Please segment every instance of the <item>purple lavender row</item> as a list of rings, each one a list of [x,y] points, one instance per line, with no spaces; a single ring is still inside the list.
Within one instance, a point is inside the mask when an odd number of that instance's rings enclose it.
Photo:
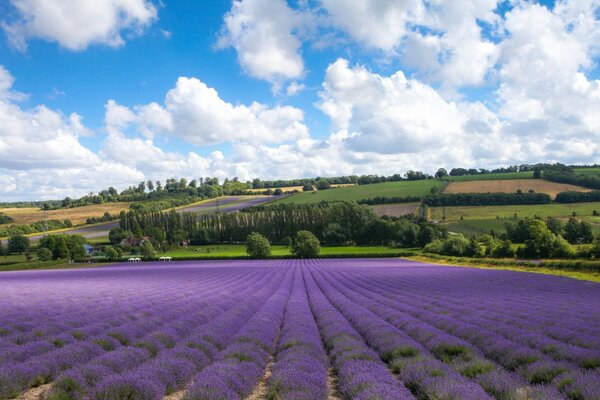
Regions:
[[[115,365],[122,369],[132,365],[128,363],[129,359],[139,362],[143,358],[147,358],[152,352],[151,346],[158,341],[142,341],[135,344],[147,349],[140,348],[132,350],[128,347],[118,347],[135,341],[145,336],[152,338],[152,330],[161,327],[150,318],[134,322],[122,329],[112,332],[105,336],[96,336],[92,342],[78,342],[32,358],[25,362],[13,365],[8,365],[0,370],[0,380],[6,380],[7,384],[0,387],[14,394],[21,392],[28,387],[51,381],[59,372],[73,367],[80,368],[83,363],[107,353],[102,360],[109,364],[109,368]],[[173,323],[172,317],[177,314],[170,313],[160,318],[165,323]],[[216,313],[220,311],[219,307],[212,306],[202,311]],[[223,297],[223,291],[216,290],[213,296],[215,300]],[[236,301],[230,300],[231,306],[235,305]],[[95,332],[87,331],[86,334]]]
[[[241,399],[247,397],[263,375],[267,364],[275,349],[276,341],[282,322],[284,312],[291,288],[293,277],[293,271],[288,269],[288,273],[283,283],[251,320],[247,322],[237,334],[231,344],[219,353],[217,361],[204,368],[194,379],[194,384],[186,391],[184,400],[228,400]]]
[[[322,338],[329,352],[329,356],[333,365],[334,371],[338,378],[339,391],[344,398],[359,400],[375,399],[392,400],[414,399],[411,393],[393,376],[391,372],[380,359],[379,355],[367,346],[361,336],[348,321],[328,300],[316,284],[310,273],[305,273],[304,277],[309,299],[309,303],[321,333]]]
[[[598,378],[594,384],[593,373],[582,372],[571,365],[549,361],[545,358],[536,363],[538,355],[532,354],[531,350],[525,347],[516,345],[496,336],[490,337],[485,346],[481,347],[491,359],[498,357],[501,364],[512,363],[512,369],[519,367],[519,372],[531,382],[536,383],[550,383],[555,376],[559,375],[553,382],[564,394],[571,398],[596,398],[592,393],[598,394]],[[397,307],[413,307],[405,303],[416,303],[409,298],[405,298],[391,303]],[[470,328],[466,327],[464,331],[471,334],[480,339],[483,332],[476,327]],[[369,296],[376,297],[382,292],[380,288],[368,288],[364,293]],[[415,308],[414,315],[418,316],[427,315],[427,311]],[[428,333],[427,328],[419,330],[424,336]],[[432,318],[433,323],[442,317],[438,315]],[[481,383],[485,386],[489,386],[489,381],[487,380]],[[356,285],[366,285],[363,279]],[[550,394],[546,394],[544,398],[549,398]],[[496,382],[499,377],[495,377]]]
[[[290,296],[285,311],[284,321],[276,358],[271,370],[269,397],[284,400],[290,399],[297,400],[325,400],[328,396],[328,362],[327,355],[322,345],[319,332],[308,303],[302,268],[296,268],[294,281]]]
[[[432,357],[424,347],[370,310],[356,301],[352,301],[336,288],[321,274],[313,272],[318,285],[329,300],[349,321],[364,338],[367,342],[399,375],[405,386],[410,389],[417,398],[448,398],[470,400],[492,399],[482,387],[465,378],[448,366]],[[447,342],[442,339],[439,344],[440,349],[456,344]]]
[[[407,298],[399,299],[390,302],[392,306],[410,314],[442,329],[463,338],[483,351],[486,355],[510,370],[516,370],[530,382],[538,384],[553,384],[563,392],[569,398],[594,398],[593,393],[600,394],[600,375],[593,371],[582,371],[570,364],[560,361],[561,359],[576,360],[580,366],[588,370],[598,367],[597,354],[577,348],[568,349],[562,348],[563,354],[558,351],[560,345],[540,335],[533,333],[529,334],[525,333],[512,332],[510,327],[506,327],[504,331],[497,327],[488,326],[491,330],[485,330],[486,323],[472,324],[461,321],[460,315],[454,319],[441,314],[434,314],[407,304]],[[371,297],[379,297],[386,292],[379,287],[366,287],[365,294]],[[514,336],[521,339],[527,345],[542,350],[542,352],[533,351],[521,344],[507,339]],[[495,332],[503,334],[498,336]]]
[[[590,334],[582,333],[577,326],[584,326],[589,328],[589,324],[581,318],[571,318],[572,313],[556,318],[557,308],[552,309],[556,313],[551,317],[541,317],[538,307],[530,309],[522,315],[514,315],[513,311],[517,303],[514,298],[509,300],[490,296],[480,300],[475,307],[464,300],[451,298],[444,296],[435,296],[428,290],[429,301],[436,304],[441,308],[451,307],[459,314],[466,311],[470,314],[476,314],[491,321],[491,324],[503,323],[508,324],[512,327],[517,327],[530,332],[542,332],[557,340],[579,347],[600,349],[600,339]],[[413,293],[405,292],[409,297],[426,300],[422,295],[422,287],[421,291]],[[542,302],[544,308],[551,308],[546,302]],[[510,314],[501,310],[511,310]],[[535,314],[535,319],[530,317]],[[387,285],[387,281],[381,283]],[[581,311],[582,306],[578,306]]]
[[[553,388],[530,386],[522,379],[497,367],[492,363],[484,359],[478,349],[466,342],[439,330],[414,318],[372,301],[356,291],[341,286],[341,277],[337,274],[330,284],[346,295],[348,300],[353,301],[358,305],[364,305],[365,308],[394,326],[406,332],[409,336],[429,350],[437,359],[443,361],[444,367],[458,372],[464,377],[475,380],[483,389],[497,399],[513,398],[521,394],[533,399],[560,399],[564,398]],[[427,371],[436,371],[441,362],[430,358],[422,360],[404,360],[400,358],[392,361],[391,365],[399,372],[401,377],[408,374],[410,378],[405,378],[409,385],[416,385],[419,391],[427,393],[427,388],[420,387],[419,381],[426,382]],[[456,393],[453,397],[464,398],[478,398],[468,397],[467,393],[461,394]],[[466,387],[464,383],[459,383],[460,388]],[[448,389],[453,386],[445,384]]]
[[[240,319],[249,318],[260,304],[277,285],[277,273],[270,278],[263,274],[260,280],[247,281],[248,286],[238,292],[239,298],[228,299],[226,304],[219,308],[213,307],[214,312],[204,309],[192,324],[182,325],[178,331],[169,330],[155,333],[144,340],[135,344],[136,348],[126,347],[93,360],[88,364],[74,368],[62,374],[57,380],[50,395],[63,399],[79,399],[89,393],[90,398],[109,399],[121,399],[127,393],[142,399],[161,399],[165,392],[177,390],[188,381],[195,371],[211,361],[211,346],[207,345],[216,328],[219,332],[234,330]],[[193,332],[202,332],[204,346],[200,347]],[[263,289],[256,291],[253,285],[261,285]],[[240,305],[240,298],[247,298],[246,302]],[[183,336],[192,332],[192,336]],[[214,302],[221,300],[215,297]],[[264,283],[265,278],[271,279]]]
[[[437,294],[443,292],[443,288],[429,281],[404,290],[408,294],[421,295],[426,292],[431,303],[438,301],[442,305],[457,303],[470,310],[480,310],[485,312],[488,318],[503,321],[534,331],[539,331],[548,327],[558,327],[560,332],[564,328],[572,333],[581,333],[589,337],[596,337],[595,343],[599,343],[597,337],[600,333],[599,314],[592,295],[585,303],[579,295],[577,303],[569,301],[569,297],[573,295],[571,284],[567,278],[545,277],[541,279],[539,275],[532,275],[527,279],[522,279],[530,274],[515,276],[503,271],[478,271],[487,275],[493,274],[493,280],[495,287],[486,291],[486,296],[478,296],[477,292],[472,293],[478,298],[477,304],[472,304],[467,300],[473,290],[472,282],[465,282],[462,274],[451,283],[446,279],[444,285],[453,284],[452,293],[461,293],[460,298]],[[547,293],[551,291],[555,295],[542,297],[538,294],[531,300],[526,300],[530,293]],[[544,282],[551,279],[560,281],[560,285],[555,285]],[[386,283],[390,283],[390,277],[386,276],[379,281]],[[512,295],[511,299],[505,296],[508,290]],[[505,283],[507,274],[511,280]],[[584,342],[587,348],[591,343]],[[497,290],[503,289],[506,284],[506,291]],[[473,281],[473,277],[469,275],[470,280]],[[530,318],[535,314],[535,319]],[[519,283],[525,281],[525,285]]]
[[[3,363],[13,365],[44,353],[84,339],[99,344],[104,348],[113,349],[138,338],[150,329],[156,329],[162,325],[173,323],[172,316],[181,315],[186,315],[186,309],[190,307],[186,299],[186,303],[176,308],[174,302],[165,302],[142,311],[146,315],[142,315],[143,319],[135,321],[130,320],[131,315],[127,315],[124,310],[119,311],[125,315],[116,320],[127,324],[119,326],[115,323],[109,324],[102,322],[92,324],[74,331],[57,336],[48,341],[33,342],[28,344],[5,349],[0,357]],[[70,351],[68,347],[62,351]],[[152,317],[148,314],[152,310]],[[92,314],[91,318],[98,318]],[[210,293],[210,290],[203,294]]]
[[[148,302],[136,299],[128,299],[126,309],[115,310],[114,300],[102,310],[97,307],[97,303],[90,304],[95,309],[88,309],[78,315],[74,315],[68,310],[62,312],[50,323],[54,325],[54,329],[47,324],[48,317],[44,317],[46,312],[46,307],[36,308],[35,306],[32,311],[26,313],[35,325],[35,329],[30,329],[29,338],[24,337],[25,332],[17,332],[17,340],[18,344],[7,347],[0,358],[0,362],[4,361],[8,357],[8,353],[12,350],[18,350],[23,344],[27,344],[34,340],[37,342],[41,342],[45,340],[49,342],[59,341],[59,343],[70,338],[62,336],[58,338],[53,338],[46,335],[39,335],[40,331],[48,331],[53,329],[56,332],[64,332],[70,330],[81,333],[78,330],[87,324],[93,323],[98,326],[105,327],[109,327],[124,322],[129,322],[133,312],[140,314],[147,312],[148,307],[141,307]],[[181,299],[173,300],[161,302],[161,306],[167,309],[175,304],[183,302]],[[146,298],[146,293],[140,289],[139,299]],[[173,288],[167,287],[161,292],[168,293],[167,290],[173,291]],[[178,291],[186,288],[184,287],[177,287]],[[162,294],[160,293],[152,293],[154,296]],[[69,301],[73,301],[71,296],[68,297]],[[153,310],[158,306],[152,305]],[[28,329],[26,325],[21,329]]]

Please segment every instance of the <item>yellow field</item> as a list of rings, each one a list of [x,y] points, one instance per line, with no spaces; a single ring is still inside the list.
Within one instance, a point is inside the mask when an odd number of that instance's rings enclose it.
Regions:
[[[57,220],[62,221],[69,218],[74,225],[84,224],[87,218],[94,217],[102,217],[106,211],[113,215],[118,215],[123,210],[128,210],[131,203],[127,202],[120,202],[118,203],[110,203],[73,208],[43,211],[38,208],[8,208],[0,209],[0,211],[14,219],[13,224],[28,224],[43,220]]]
[[[287,192],[292,192],[296,190],[297,191],[302,192],[303,186],[290,186],[288,187],[280,187],[279,189],[281,189],[284,193]],[[274,190],[278,189],[278,188],[263,188],[261,189],[246,189],[250,192],[256,193],[257,192],[263,192],[270,189],[270,190]],[[331,184],[331,188],[343,187],[350,186],[355,186],[355,184]]]
[[[574,191],[585,192],[590,191],[590,189],[568,184],[550,182],[539,179],[512,179],[510,180],[496,180],[474,181],[453,182],[448,185],[443,193],[501,193],[513,193],[520,189],[521,191],[526,193],[531,189],[537,193],[548,193],[552,198],[556,197],[557,193],[565,191]]]

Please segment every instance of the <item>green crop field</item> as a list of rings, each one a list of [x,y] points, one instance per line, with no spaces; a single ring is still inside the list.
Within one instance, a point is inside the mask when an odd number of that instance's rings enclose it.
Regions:
[[[555,217],[570,217],[574,211],[578,217],[588,217],[592,216],[594,210],[600,211],[600,202],[592,202],[588,203],[564,204],[528,205],[500,206],[484,206],[438,207],[430,209],[430,217],[439,221],[443,221],[453,222],[461,219],[470,220],[492,219],[497,217],[506,218],[516,216],[520,218],[537,216],[544,217],[552,216]]]
[[[468,237],[475,235],[476,236],[487,234],[492,230],[497,234],[501,234],[506,232],[505,224],[508,222],[510,223],[514,223],[518,221],[518,219],[512,218],[475,219],[461,220],[443,225],[451,232],[460,233]]]
[[[246,249],[245,245],[222,245],[198,246],[191,246],[187,248],[181,248],[167,251],[167,252],[158,254],[159,257],[166,256],[181,258],[188,258],[192,259],[206,257],[242,257],[246,256]],[[338,246],[334,247],[321,247],[321,255],[363,255],[387,253],[399,254],[407,250],[405,249],[394,248],[381,246]],[[272,256],[283,256],[290,255],[290,248],[278,245],[273,245],[272,250]]]
[[[585,175],[589,175],[600,176],[600,168],[578,168],[580,169],[575,169],[575,172],[579,174]]]
[[[528,171],[526,172],[520,172],[498,173],[492,173],[477,175],[451,176],[446,176],[444,179],[457,182],[464,181],[493,180],[521,179],[526,179],[533,178],[533,171]]]
[[[397,196],[423,196],[429,193],[433,187],[441,187],[444,183],[439,180],[430,179],[430,180],[388,182],[374,184],[350,186],[331,189],[314,192],[303,192],[284,198],[270,204],[309,203],[317,203],[323,201],[335,201],[344,200],[349,201],[353,200],[355,201],[372,198],[378,196],[388,197]]]

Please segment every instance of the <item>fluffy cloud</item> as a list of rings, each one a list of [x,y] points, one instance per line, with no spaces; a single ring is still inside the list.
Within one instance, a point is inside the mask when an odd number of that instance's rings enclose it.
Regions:
[[[349,1],[343,0],[320,0],[323,6],[331,17],[333,24],[344,30],[353,38],[370,47],[391,51],[398,46],[408,30],[407,25],[413,21],[421,20],[426,11],[425,6],[421,0],[408,0],[404,1],[380,0]]]
[[[328,67],[321,97],[320,108],[334,120],[335,129],[355,130],[361,134],[347,140],[354,149],[382,153],[407,153],[423,151],[434,146],[443,146],[463,135],[463,125],[465,118],[455,104],[445,101],[434,89],[418,81],[407,79],[401,71],[387,78],[370,72],[361,66],[350,68],[346,60],[340,59]]]
[[[131,124],[135,124],[140,132],[150,139],[156,133],[161,132],[178,136],[192,144],[201,146],[229,142],[264,143],[279,143],[308,137],[308,128],[302,123],[304,116],[303,110],[289,106],[279,106],[271,107],[255,102],[248,105],[234,105],[221,99],[217,91],[196,78],[181,77],[177,81],[175,87],[167,93],[164,107],[155,103],[133,107],[133,110],[118,104],[112,100],[107,103],[105,121],[108,129],[121,131]]]
[[[15,101],[23,96],[14,94],[11,90],[14,77],[0,65],[0,184],[3,190],[2,199],[7,200],[55,198],[81,195],[93,190],[97,190],[100,182],[110,181],[115,185],[121,185],[143,178],[143,174],[133,168],[104,160],[79,142],[80,137],[92,134],[83,124],[80,116],[74,113],[67,116],[60,112],[41,105],[31,109],[24,109]]]
[[[301,42],[293,32],[301,25],[303,18],[296,12],[289,8],[285,0],[235,0],[230,11],[224,18],[223,34],[218,44],[221,47],[231,46],[237,51],[239,62],[249,75],[276,84],[278,89],[281,81],[301,77],[304,71],[304,64],[300,52]]]
[[[155,6],[147,0],[10,0],[21,18],[17,21],[9,23],[5,21],[1,24],[7,34],[12,45],[21,50],[25,50],[27,39],[32,38],[39,38],[45,40],[57,42],[60,46],[70,50],[83,50],[91,44],[101,44],[113,47],[124,45],[122,31],[139,33],[157,18],[157,11]]]

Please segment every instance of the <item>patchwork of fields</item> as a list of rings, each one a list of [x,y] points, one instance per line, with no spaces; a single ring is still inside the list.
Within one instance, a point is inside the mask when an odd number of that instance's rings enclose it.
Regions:
[[[441,180],[428,179],[430,180],[409,181],[387,182],[373,184],[342,187],[314,192],[304,192],[293,195],[274,202],[274,204],[288,203],[295,203],[299,204],[306,203],[317,203],[323,201],[355,201],[373,198],[378,196],[385,197],[389,197],[424,196],[429,193],[433,187],[440,187],[444,184]]]
[[[430,217],[437,220],[456,221],[462,219],[466,220],[493,219],[497,217],[502,218],[508,218],[512,217],[516,214],[519,218],[539,216],[544,218],[550,216],[561,218],[568,218],[575,212],[578,217],[591,217],[594,211],[600,212],[600,202],[591,202],[587,203],[557,204],[558,203],[539,205],[523,205],[501,206],[468,206],[446,207],[436,207],[430,209]]]
[[[1,273],[0,284],[5,290],[0,300],[0,399],[30,392],[30,386],[41,385],[34,391],[63,399],[255,399],[260,398],[322,400],[339,398],[358,399],[597,399],[600,393],[600,311],[597,306],[600,286],[570,279],[506,271],[443,267],[398,260],[284,260],[123,265],[95,269]]]
[[[38,221],[47,220],[56,220],[63,221],[69,218],[74,225],[84,224],[89,217],[102,217],[106,211],[112,215],[117,215],[123,210],[128,210],[131,203],[127,202],[116,202],[80,207],[54,210],[44,211],[37,207],[25,208],[0,208],[1,212],[14,219],[14,224],[30,224]]]
[[[545,193],[555,198],[558,193],[568,191],[589,192],[590,189],[568,184],[557,183],[546,181],[539,179],[508,179],[506,180],[488,180],[474,181],[452,182],[444,189],[444,193],[514,193],[520,190],[525,193],[531,190],[537,193]]]

